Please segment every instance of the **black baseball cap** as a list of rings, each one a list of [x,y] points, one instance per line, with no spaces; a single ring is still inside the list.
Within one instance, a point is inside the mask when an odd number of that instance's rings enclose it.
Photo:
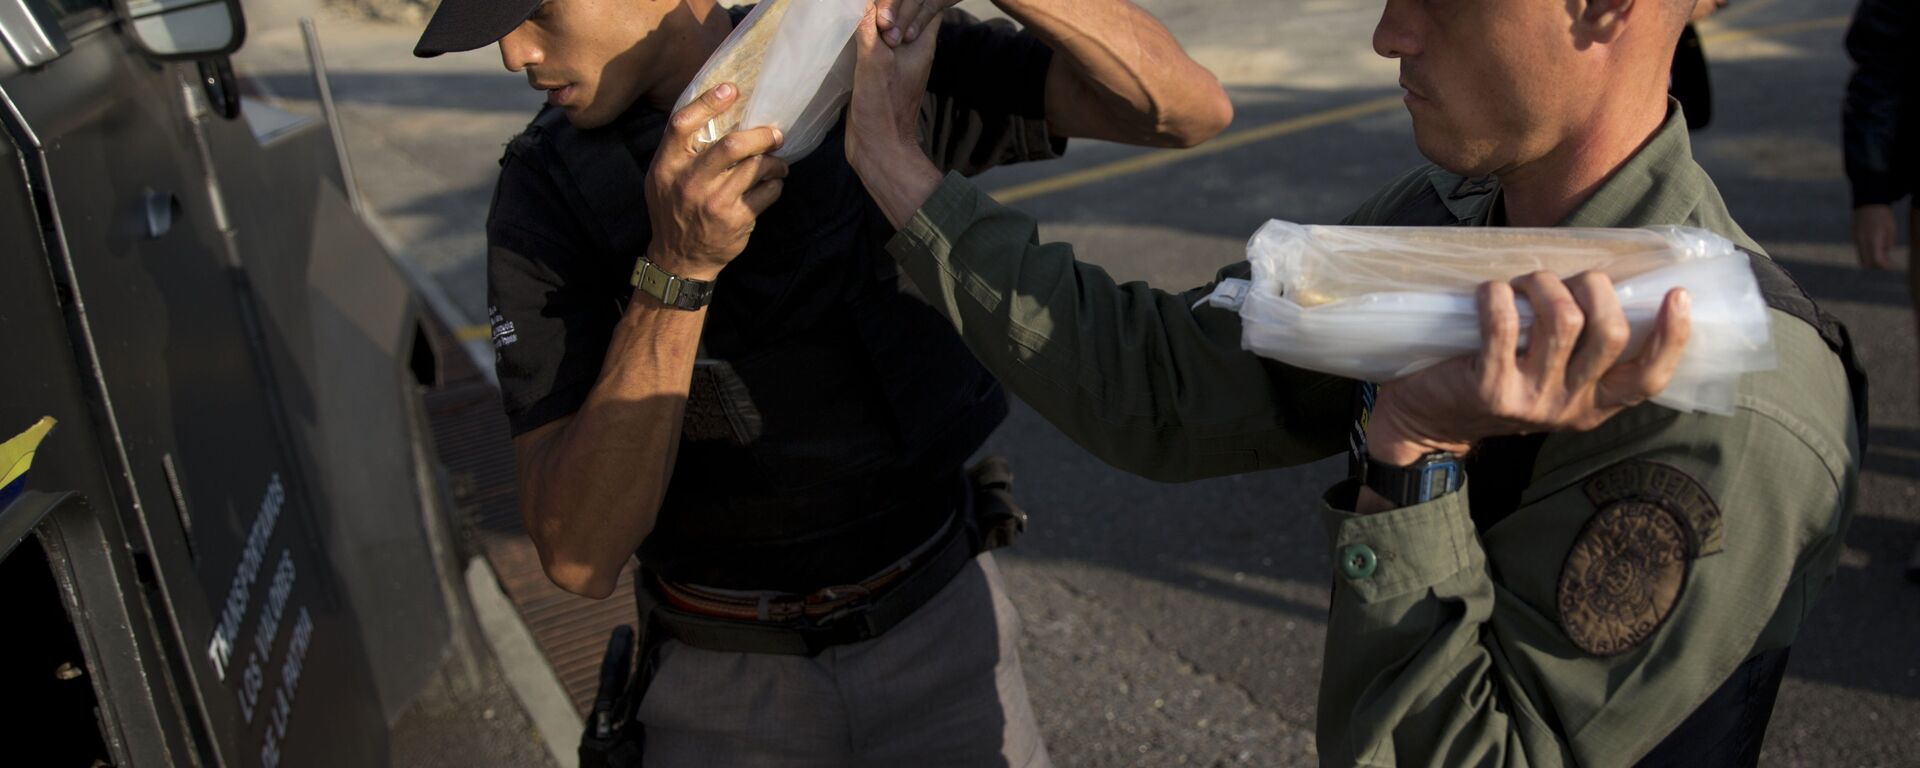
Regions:
[[[443,0],[429,21],[414,50],[416,57],[433,57],[448,52],[468,51],[491,45],[510,33],[537,9],[543,0]]]

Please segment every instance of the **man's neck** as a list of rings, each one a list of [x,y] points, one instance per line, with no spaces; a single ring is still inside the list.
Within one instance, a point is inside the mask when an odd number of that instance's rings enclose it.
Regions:
[[[1636,99],[1638,106],[1599,110],[1600,119],[1591,121],[1582,130],[1539,159],[1498,174],[1507,226],[1519,227],[1550,227],[1560,224],[1593,195],[1659,131],[1667,116],[1664,97]]]
[[[707,5],[705,18],[676,32],[661,62],[662,74],[641,96],[642,101],[661,111],[670,111],[678,99],[714,52],[732,31],[733,21],[727,9],[716,3]]]

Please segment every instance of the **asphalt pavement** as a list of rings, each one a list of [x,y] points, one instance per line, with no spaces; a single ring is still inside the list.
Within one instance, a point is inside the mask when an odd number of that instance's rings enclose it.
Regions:
[[[1330,575],[1327,544],[1312,503],[1343,469],[1336,463],[1179,485],[1152,483],[1103,466],[1019,404],[986,449],[1012,458],[1033,527],[1004,565],[1026,625],[1023,651],[1032,693],[1056,763],[1065,766],[1178,765],[1307,765],[1315,762],[1311,736]],[[1858,270],[1851,255],[1838,123],[1840,95],[1849,67],[1840,44],[1850,0],[1742,0],[1703,28],[1716,97],[1715,123],[1695,136],[1696,155],[1716,179],[1736,218],[1828,308],[1849,323],[1873,378],[1873,431],[1859,507],[1839,574],[1802,633],[1774,717],[1762,763],[1795,766],[1920,766],[1920,589],[1900,574],[1920,535],[1920,421],[1914,326],[1901,278]],[[1124,278],[1176,290],[1202,284],[1220,266],[1240,258],[1245,240],[1265,219],[1335,222],[1371,191],[1419,161],[1404,111],[1395,104],[1395,67],[1371,54],[1369,38],[1380,4],[1311,0],[1155,0],[1144,3],[1231,86],[1237,122],[1213,149],[1170,155],[1092,142],[1077,143],[1063,161],[991,171],[980,182],[1043,219],[1042,237],[1074,243],[1081,258]],[[363,193],[417,265],[433,276],[471,324],[484,319],[483,218],[501,148],[541,100],[487,50],[420,63],[408,55],[416,29],[323,17],[320,28]],[[261,89],[308,109],[312,93],[295,31],[283,23],[256,28],[237,63]],[[289,19],[284,6],[255,18]]]

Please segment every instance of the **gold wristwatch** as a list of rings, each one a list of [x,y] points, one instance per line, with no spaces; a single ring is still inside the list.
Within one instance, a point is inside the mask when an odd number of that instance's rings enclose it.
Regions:
[[[669,307],[691,311],[705,307],[710,302],[713,282],[678,277],[660,268],[643,255],[638,258],[630,281],[633,286],[654,297]]]

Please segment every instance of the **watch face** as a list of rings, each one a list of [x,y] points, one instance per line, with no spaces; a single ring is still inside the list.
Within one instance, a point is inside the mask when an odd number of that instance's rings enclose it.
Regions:
[[[1365,485],[1398,505],[1404,506],[1427,502],[1459,489],[1464,483],[1464,470],[1460,457],[1455,454],[1437,452],[1428,454],[1406,467],[1396,467],[1370,459],[1366,466]]]
[[[1420,501],[1428,501],[1458,489],[1462,484],[1461,469],[1456,458],[1450,456],[1422,467],[1418,476],[1418,495]]]

